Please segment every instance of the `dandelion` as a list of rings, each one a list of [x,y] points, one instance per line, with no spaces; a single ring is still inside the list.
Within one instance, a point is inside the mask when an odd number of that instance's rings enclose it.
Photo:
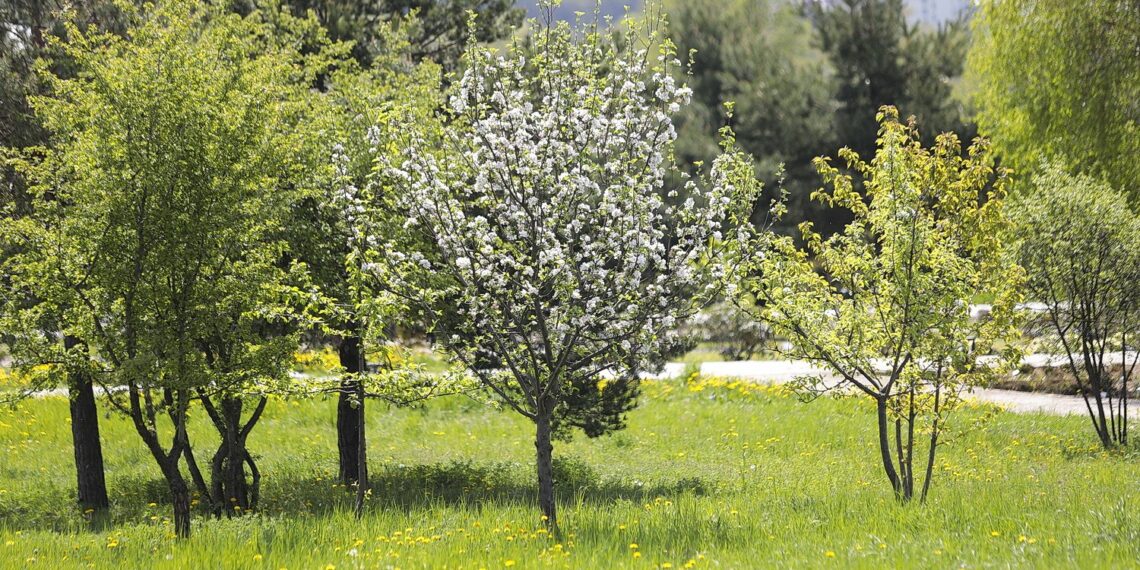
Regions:
[[[504,566],[507,567],[511,567],[515,565],[516,564],[515,560],[511,559],[509,559],[504,562]]]
[[[990,533],[992,537],[1000,537],[1001,535],[1002,534],[998,531],[994,530]]]
[[[263,558],[263,554],[258,553],[253,556],[253,560],[256,562],[260,562]]]
[[[835,558],[836,554],[834,551],[825,551],[825,557],[830,558]]]

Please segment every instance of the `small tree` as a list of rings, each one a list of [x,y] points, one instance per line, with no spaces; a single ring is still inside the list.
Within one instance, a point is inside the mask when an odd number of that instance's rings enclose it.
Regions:
[[[329,89],[322,97],[322,127],[314,141],[317,152],[328,151],[313,195],[305,203],[318,222],[298,233],[308,236],[298,243],[309,254],[301,256],[315,278],[309,297],[319,300],[311,306],[323,333],[340,336],[340,361],[344,369],[338,391],[337,425],[340,472],[345,484],[356,483],[356,514],[361,517],[368,486],[368,478],[364,413],[366,398],[380,399],[394,405],[409,405],[434,396],[465,391],[473,387],[468,373],[425,374],[415,363],[392,363],[394,325],[416,319],[414,308],[393,292],[392,282],[400,280],[385,271],[399,266],[388,262],[425,246],[402,228],[405,218],[395,209],[390,187],[372,183],[373,163],[395,157],[408,135],[397,119],[414,120],[421,129],[438,129],[438,121],[433,115],[439,104],[438,67],[430,63],[412,64],[401,49],[399,34],[391,32],[387,41],[394,50],[388,57],[374,60],[372,70],[342,69],[330,76]],[[367,354],[379,355],[375,372],[366,363]],[[417,284],[424,291],[434,289],[431,276]]]
[[[669,152],[675,136],[671,116],[688,101],[689,90],[675,83],[670,68],[677,65],[670,43],[662,42],[655,62],[647,49],[617,45],[596,28],[580,32],[548,19],[529,47],[513,45],[501,57],[479,48],[467,52],[467,70],[453,88],[449,105],[453,130],[434,141],[417,134],[400,165],[388,168],[386,174],[398,185],[410,228],[435,247],[433,255],[407,255],[404,265],[444,276],[451,285],[437,296],[454,305],[454,316],[435,331],[440,341],[509,407],[534,422],[540,507],[549,526],[556,528],[551,436],[577,426],[594,436],[619,428],[635,394],[639,374],[656,363],[674,335],[674,327],[713,293],[722,269],[716,258],[723,228],[741,223],[740,194],[755,194],[750,160],[733,151],[717,159],[708,185],[686,184],[691,200],[674,204],[664,186],[667,174],[677,173]],[[652,31],[645,32],[650,42],[661,39]]]
[[[1027,291],[1030,298],[1048,307],[1042,324],[1067,360],[1098,437],[1105,449],[1128,443],[1128,383],[1136,364],[1135,352],[1129,364],[1127,348],[1140,330],[1140,221],[1129,209],[1124,194],[1091,177],[1068,175],[1059,165],[1049,164],[1031,180],[1035,191],[1016,202],[1014,237],[1018,244],[1020,261],[1028,274]],[[1118,379],[1110,371],[1117,360],[1122,370]]]
[[[109,392],[109,401],[129,416],[168,484],[174,506],[175,533],[186,537],[190,531],[190,499],[182,461],[205,496],[248,507],[244,468],[254,464],[243,443],[259,414],[260,406],[243,422],[240,402],[248,387],[283,377],[295,343],[293,336],[276,334],[268,324],[279,312],[278,291],[286,276],[277,263],[283,246],[269,238],[281,223],[288,196],[276,185],[289,168],[291,121],[310,81],[297,51],[273,43],[264,20],[223,14],[219,7],[186,0],[171,0],[144,13],[130,12],[131,29],[126,38],[72,29],[62,46],[80,72],[73,80],[45,74],[53,95],[35,99],[35,109],[52,135],[53,148],[30,174],[35,181],[33,215],[21,222],[22,256],[17,262],[21,283],[37,291],[37,302],[15,316],[27,354],[75,362],[104,385],[125,387],[125,400]],[[212,469],[222,497],[207,488],[193,455],[186,424],[189,408],[196,398],[208,405],[215,394],[222,398],[222,410],[211,411],[224,441]],[[54,332],[37,325],[43,314],[58,315],[58,329],[91,351],[54,351]]]
[[[1022,270],[1007,261],[998,231],[1004,227],[1003,200],[1007,177],[995,167],[987,144],[979,139],[963,157],[956,135],[942,134],[932,149],[923,148],[913,127],[899,122],[895,109],[885,106],[880,113],[879,149],[869,164],[848,148],[839,153],[862,178],[865,194],[854,191],[853,179],[822,158],[815,163],[831,190],[819,190],[814,196],[828,205],[849,210],[854,220],[842,232],[824,241],[808,224],[801,225],[807,250],[798,250],[788,236],[758,244],[764,253],[748,260],[749,276],[742,280],[744,292],[754,295],[762,309],[757,314],[793,342],[792,354],[829,368],[840,378],[836,384],[821,377],[801,379],[801,387],[810,393],[852,387],[875,401],[881,461],[895,495],[903,502],[915,497],[915,454],[926,437],[925,473],[920,498],[925,498],[931,481],[936,450],[950,414],[961,401],[962,392],[985,381],[1017,360],[1016,351],[1005,347],[995,359],[979,359],[1018,334],[1014,316]],[[968,303],[978,295],[994,299],[989,320],[971,320]]]
[[[370,295],[361,291],[370,287],[371,279],[354,282],[362,262],[361,223],[375,223],[376,231],[387,235],[401,227],[402,219],[372,215],[366,195],[371,196],[370,178],[377,158],[398,152],[392,139],[401,135],[391,123],[394,117],[416,116],[427,122],[440,103],[439,68],[430,62],[413,64],[408,40],[390,24],[378,24],[372,31],[387,50],[373,55],[368,69],[362,69],[353,60],[338,60],[338,68],[323,79],[321,93],[313,97],[312,121],[305,140],[306,169],[301,173],[303,190],[292,211],[292,220],[285,229],[292,259],[304,268],[310,280],[304,299],[320,299],[310,307],[319,340],[329,339],[335,344],[344,374],[340,387],[337,416],[337,440],[340,479],[347,485],[357,482],[361,470],[359,430],[364,405],[356,401],[357,381],[368,368],[367,351],[378,349],[393,315],[386,315],[369,332],[364,330],[362,300]]]

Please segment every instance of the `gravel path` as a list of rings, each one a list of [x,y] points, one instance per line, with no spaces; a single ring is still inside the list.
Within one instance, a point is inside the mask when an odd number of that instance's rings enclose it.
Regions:
[[[790,360],[707,362],[701,365],[701,373],[705,375],[742,378],[767,383],[786,383],[801,375],[831,375],[827,369],[816,367],[806,362]],[[974,389],[970,396],[977,400],[996,404],[1010,411],[1021,413],[1037,412],[1060,415],[1088,414],[1083,398],[1075,396],[993,389]],[[680,363],[669,363],[657,377],[677,377],[683,373],[685,365]],[[1130,407],[1130,417],[1140,417],[1140,400]],[[1034,355],[1025,360],[1033,362],[1045,358]]]

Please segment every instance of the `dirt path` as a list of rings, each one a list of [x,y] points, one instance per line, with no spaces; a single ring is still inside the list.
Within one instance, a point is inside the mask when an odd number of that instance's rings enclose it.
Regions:
[[[701,365],[701,373],[705,375],[742,378],[767,383],[787,383],[799,376],[817,374],[830,377],[829,371],[802,361],[784,360],[707,362]],[[1082,415],[1088,412],[1082,397],[1075,396],[993,389],[974,389],[969,396],[977,400],[996,404],[1010,411],[1021,413],[1032,413],[1036,412],[1060,415]],[[679,363],[669,363],[658,377],[677,377],[683,373],[686,365]],[[1130,407],[1130,417],[1140,417],[1140,401]]]

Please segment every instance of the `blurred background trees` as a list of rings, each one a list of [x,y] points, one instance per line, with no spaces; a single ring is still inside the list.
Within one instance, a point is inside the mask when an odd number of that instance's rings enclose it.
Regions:
[[[1009,0],[983,2],[973,23],[975,41],[969,56],[969,77],[978,111],[978,122],[1010,164],[1027,175],[1046,159],[1074,172],[1096,176],[1129,195],[1134,206],[1140,196],[1140,80],[1140,4],[1132,0],[1097,0],[1080,3]]]

